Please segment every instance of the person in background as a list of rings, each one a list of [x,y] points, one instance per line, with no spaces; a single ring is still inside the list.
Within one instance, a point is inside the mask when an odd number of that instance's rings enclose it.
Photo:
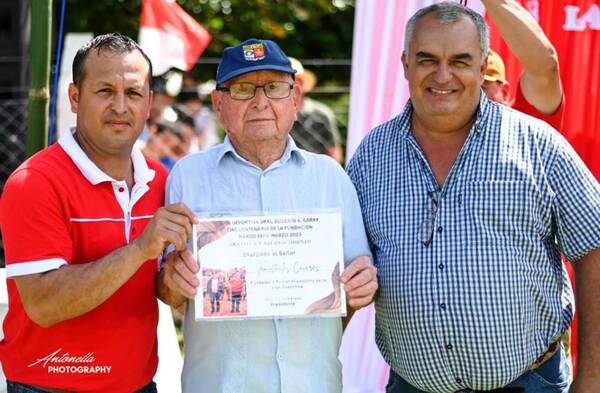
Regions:
[[[195,80],[188,76],[183,79],[183,86],[178,98],[179,103],[175,106],[187,115],[193,118],[195,131],[197,138],[196,144],[192,148],[191,152],[205,150],[214,145],[218,142],[217,127],[214,114],[210,107],[204,104],[202,97],[200,93],[200,88]]]
[[[519,60],[523,68],[523,72],[516,86],[510,86],[506,80],[504,63],[501,58],[496,52],[489,50],[488,61],[483,88],[487,96],[492,100],[511,106],[515,109],[545,121],[557,130],[561,131],[564,111],[564,98],[559,69],[558,57],[555,49],[531,14],[515,0],[481,0],[488,14],[496,24],[502,36],[506,43]],[[515,98],[511,101],[511,87]]]
[[[179,122],[172,122],[158,118],[152,127],[156,130],[152,133],[142,149],[143,154],[148,157],[155,159],[162,163],[169,172],[175,163],[181,158],[188,154],[189,148],[185,140],[183,125]]]
[[[202,146],[207,147],[207,139],[208,135],[205,129],[196,127],[196,121],[193,116],[193,114],[188,107],[180,103],[172,107],[177,116],[178,121],[181,125],[184,137],[184,142],[187,147],[188,153],[194,153],[200,151]]]
[[[301,88],[301,101],[297,118],[291,131],[291,135],[298,147],[314,153],[325,154],[331,157],[339,163],[343,163],[343,156],[337,122],[333,110],[325,104],[306,96],[316,85],[317,79],[314,73],[307,69],[295,58],[290,58],[292,66],[296,71],[296,81]]]

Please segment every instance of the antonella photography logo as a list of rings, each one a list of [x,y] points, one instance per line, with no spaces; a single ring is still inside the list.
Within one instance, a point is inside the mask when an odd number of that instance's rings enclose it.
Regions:
[[[48,374],[105,374],[111,372],[112,366],[102,365],[96,365],[92,364],[96,361],[93,351],[83,355],[72,355],[68,352],[61,353],[62,348],[60,348],[55,351],[43,357],[35,359],[35,361],[28,365],[28,367],[40,366],[47,370]]]

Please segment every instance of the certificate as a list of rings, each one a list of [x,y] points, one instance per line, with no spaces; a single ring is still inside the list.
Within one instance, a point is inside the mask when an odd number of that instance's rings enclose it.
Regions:
[[[329,211],[308,213],[272,215],[224,217],[201,219],[194,227],[193,250],[200,267],[198,277],[201,283],[201,288],[195,298],[195,320],[214,320],[236,318],[259,318],[317,316],[346,316],[345,294],[341,288],[340,271],[344,267],[341,216],[339,211]]]

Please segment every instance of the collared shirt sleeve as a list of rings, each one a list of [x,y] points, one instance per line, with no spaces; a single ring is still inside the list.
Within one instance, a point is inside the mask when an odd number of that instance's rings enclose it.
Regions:
[[[181,193],[181,179],[179,167],[177,164],[172,170],[168,176],[166,185],[165,190],[165,205],[181,202],[182,198]]]
[[[177,203],[182,202],[181,173],[180,167],[176,164],[173,168],[169,174],[166,182],[165,191],[165,206]],[[161,269],[164,264],[166,260],[166,256],[175,249],[174,244],[169,244],[159,259],[159,265]]]
[[[556,155],[550,169],[549,178],[555,197],[554,207],[556,219],[557,233],[557,240],[562,251],[570,261],[578,261],[592,250],[600,247],[600,186],[597,181],[574,150],[563,137],[557,135],[557,148]]]
[[[351,180],[356,188],[358,193],[362,185],[362,178],[360,170],[360,165],[358,161],[360,161],[360,145],[359,147],[348,164],[346,170]]]
[[[363,158],[365,154],[366,146],[365,141],[363,141],[348,164],[346,170],[351,181],[356,191],[357,200],[360,207],[364,206],[365,203],[362,191],[367,187],[364,181],[363,173],[365,169],[365,164]],[[374,253],[373,244],[367,232],[368,245],[371,252]],[[364,217],[361,209],[361,220],[364,226]],[[375,258],[373,262],[377,267],[377,259]]]
[[[344,179],[343,183],[344,207],[342,211],[344,252],[346,266],[354,259],[361,256],[368,256],[373,259],[370,251],[359,202],[355,187],[345,173],[343,175]]]
[[[13,277],[44,272],[56,269],[70,261],[73,253],[72,242],[62,203],[52,184],[47,177],[33,169],[18,169],[9,179],[4,188],[0,205],[0,221],[2,225],[2,233],[6,256],[6,272],[8,278]]]

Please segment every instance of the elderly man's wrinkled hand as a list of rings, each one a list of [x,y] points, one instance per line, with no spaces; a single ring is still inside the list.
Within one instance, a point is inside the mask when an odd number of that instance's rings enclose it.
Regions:
[[[349,306],[356,310],[368,305],[373,301],[378,288],[377,273],[377,269],[373,264],[371,258],[367,256],[362,256],[353,260],[344,271],[340,279],[344,285],[344,289],[346,293]]]
[[[189,299],[194,298],[197,293],[200,282],[197,276],[199,270],[199,266],[190,250],[174,251],[167,255],[166,261],[163,266],[164,283],[169,289],[178,293]]]

